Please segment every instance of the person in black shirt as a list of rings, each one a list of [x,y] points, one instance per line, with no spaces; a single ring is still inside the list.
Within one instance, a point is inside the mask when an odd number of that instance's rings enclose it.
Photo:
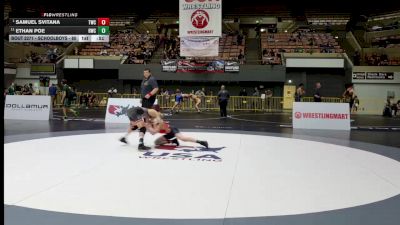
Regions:
[[[317,81],[316,86],[314,93],[314,102],[320,102],[322,101],[321,96],[321,90],[320,92],[321,85],[319,81],[318,83]]]
[[[151,75],[151,73],[150,69],[146,68],[144,71],[144,78],[141,84],[142,108],[143,107],[144,108],[151,109],[156,99],[156,95],[159,89],[156,79]],[[149,150],[150,148],[144,145],[144,136],[146,132],[146,129],[147,128],[143,127],[139,129],[139,138],[140,136],[138,150]]]
[[[228,91],[226,90],[224,84],[223,86],[222,84],[221,89],[218,94],[218,99],[220,107],[220,113],[221,117],[226,118],[227,116],[227,111],[226,109],[228,102],[230,96]]]
[[[151,74],[151,73],[150,69],[145,69],[144,72],[144,78],[141,84],[142,105],[142,107],[147,108],[152,108],[156,98],[156,95],[159,89],[158,84],[156,80]]]
[[[302,97],[305,93],[304,84],[302,83],[300,83],[295,93],[295,102],[301,102]]]

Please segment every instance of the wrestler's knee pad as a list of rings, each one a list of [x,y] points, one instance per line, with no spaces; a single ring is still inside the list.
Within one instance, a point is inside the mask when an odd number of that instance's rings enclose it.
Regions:
[[[168,141],[163,137],[161,137],[155,140],[155,145],[162,145],[167,143]]]

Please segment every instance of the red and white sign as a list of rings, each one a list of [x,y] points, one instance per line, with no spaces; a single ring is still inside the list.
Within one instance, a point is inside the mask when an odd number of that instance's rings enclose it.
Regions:
[[[108,100],[105,118],[105,122],[108,123],[124,123],[128,124],[129,123],[129,119],[127,115],[127,113],[128,109],[133,107],[140,106],[141,106],[141,99],[137,98],[133,99],[134,98],[109,98]],[[157,98],[154,104],[155,105],[157,105]]]
[[[350,130],[350,111],[349,104],[343,103],[325,103],[303,102],[293,102],[293,128],[306,129],[316,129],[339,130]]]
[[[179,0],[179,23],[180,37],[195,36],[221,36],[222,32],[222,0]]]
[[[180,40],[180,55],[182,56],[195,57],[209,57],[218,56],[219,46],[219,38],[217,37],[181,37]]]

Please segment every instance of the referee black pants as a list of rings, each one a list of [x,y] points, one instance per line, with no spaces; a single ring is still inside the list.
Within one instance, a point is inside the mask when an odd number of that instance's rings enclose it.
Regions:
[[[220,116],[223,117],[227,117],[227,112],[226,107],[227,109],[228,100],[221,100],[220,102],[219,100],[220,110]]]
[[[148,99],[144,98],[142,98],[142,107],[150,109],[152,108],[154,103],[156,99],[156,96],[152,96]]]

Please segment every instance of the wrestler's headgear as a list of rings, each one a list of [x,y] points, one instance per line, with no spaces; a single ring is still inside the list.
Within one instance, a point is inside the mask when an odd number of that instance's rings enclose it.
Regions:
[[[129,109],[128,108],[127,115],[130,121],[137,121],[143,119],[145,116],[143,108],[139,107],[133,107]]]

